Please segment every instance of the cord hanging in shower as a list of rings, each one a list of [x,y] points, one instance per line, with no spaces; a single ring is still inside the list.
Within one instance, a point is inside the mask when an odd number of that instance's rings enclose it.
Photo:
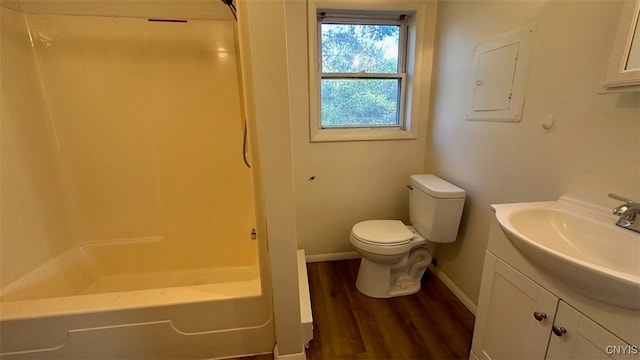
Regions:
[[[224,4],[228,6],[235,20],[237,21],[236,7],[235,6],[233,3],[233,0],[221,0]]]
[[[243,158],[244,162],[246,166],[250,169],[251,167],[250,163],[248,161],[246,153],[247,153],[247,123],[245,118],[244,125],[243,144],[243,150],[242,148]]]
[[[244,120],[243,141],[242,152],[245,165],[249,168],[251,168],[251,166],[247,158],[247,123],[246,119]],[[233,0],[221,0],[224,4],[228,6],[236,22],[237,22],[237,16],[236,12],[237,12],[235,5],[233,4]]]

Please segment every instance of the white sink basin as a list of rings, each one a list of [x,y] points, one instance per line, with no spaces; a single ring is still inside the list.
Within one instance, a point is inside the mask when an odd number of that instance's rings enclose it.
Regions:
[[[564,197],[557,201],[493,205],[497,220],[505,235],[525,257],[542,270],[576,289],[585,295],[603,302],[640,311],[640,234],[615,226],[616,216],[608,214],[606,210],[579,203]]]

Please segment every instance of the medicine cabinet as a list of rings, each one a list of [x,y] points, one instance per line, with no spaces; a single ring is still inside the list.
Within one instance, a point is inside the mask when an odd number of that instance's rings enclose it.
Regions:
[[[618,25],[612,43],[609,61],[608,61],[602,93],[619,92],[640,92],[640,30],[639,26],[640,4],[640,0],[627,0],[623,1],[618,21]]]

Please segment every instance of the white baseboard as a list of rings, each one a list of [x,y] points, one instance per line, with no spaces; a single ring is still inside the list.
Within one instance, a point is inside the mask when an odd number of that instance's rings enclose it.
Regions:
[[[278,346],[279,345],[275,344],[273,352],[273,356],[274,360],[306,360],[306,354],[304,348],[305,347],[302,347],[302,351],[299,353],[294,353],[290,354],[280,355],[278,351]]]
[[[430,268],[433,274],[441,280],[449,289],[463,304],[474,316],[476,315],[477,305],[463,293],[461,289],[457,287],[453,281],[449,278],[441,271],[437,268],[432,266]]]
[[[306,266],[305,252],[302,249],[297,251],[298,278],[299,290],[300,306],[301,332],[302,340],[306,347],[313,338],[313,318],[308,279],[307,267]]]
[[[342,260],[353,259],[358,259],[362,257],[355,251],[350,252],[330,253],[326,254],[306,255],[305,259],[307,263],[319,262],[330,261]]]

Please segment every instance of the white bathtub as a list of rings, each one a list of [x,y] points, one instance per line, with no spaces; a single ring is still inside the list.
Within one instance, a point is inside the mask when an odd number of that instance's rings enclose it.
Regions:
[[[186,256],[166,242],[158,239],[147,239],[139,241],[115,241],[84,244],[70,249],[0,291],[0,358],[5,359],[87,359],[91,358],[114,359],[209,359],[271,352],[274,343],[271,313],[270,295],[263,293],[258,265],[220,268],[204,267],[195,255]],[[165,261],[158,261],[158,256],[168,256]]]

